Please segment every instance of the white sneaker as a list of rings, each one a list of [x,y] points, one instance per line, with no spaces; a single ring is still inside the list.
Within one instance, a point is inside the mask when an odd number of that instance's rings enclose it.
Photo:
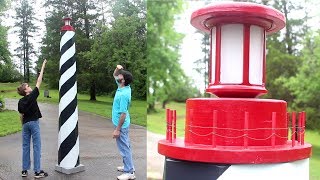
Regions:
[[[118,176],[117,177],[118,180],[132,180],[136,179],[135,174],[133,173],[123,173],[122,175]]]
[[[118,166],[117,169],[117,171],[122,172],[124,172],[124,166]]]

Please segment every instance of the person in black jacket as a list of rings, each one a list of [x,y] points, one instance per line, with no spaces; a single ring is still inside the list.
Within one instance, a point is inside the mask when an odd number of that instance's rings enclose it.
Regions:
[[[20,114],[22,125],[22,177],[26,177],[30,168],[31,163],[30,158],[30,141],[32,136],[33,146],[34,168],[35,175],[33,176],[36,178],[40,178],[48,176],[48,173],[44,172],[41,168],[41,141],[40,132],[39,119],[42,115],[38,106],[37,99],[39,95],[39,89],[42,82],[43,72],[47,61],[44,60],[39,76],[37,80],[36,86],[33,90],[27,83],[22,83],[17,89],[19,95],[23,96],[18,103],[18,110]]]

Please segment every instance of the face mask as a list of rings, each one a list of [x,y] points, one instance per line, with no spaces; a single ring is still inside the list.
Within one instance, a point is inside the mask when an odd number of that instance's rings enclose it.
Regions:
[[[117,79],[117,82],[120,83],[121,83],[123,79]]]

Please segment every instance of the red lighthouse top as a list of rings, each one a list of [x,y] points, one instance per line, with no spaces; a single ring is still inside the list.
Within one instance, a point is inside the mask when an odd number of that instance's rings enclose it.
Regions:
[[[211,4],[192,13],[191,20],[191,24],[198,29],[203,30],[201,31],[209,32],[212,27],[218,24],[238,23],[253,24],[264,27],[267,33],[270,34],[278,31],[285,27],[285,23],[286,23],[284,15],[279,11],[273,8],[266,6],[258,4],[245,2],[224,2],[222,3],[215,3]]]
[[[285,27],[285,16],[279,11],[270,7],[253,3],[241,2],[225,2],[221,3],[213,3],[192,13],[191,20],[191,24],[198,29],[210,33],[211,43],[210,50],[209,73],[209,85],[205,91],[214,94],[220,97],[236,97],[253,98],[268,92],[265,87],[265,79],[266,66],[265,51],[266,47],[265,44],[266,34],[270,34],[276,32]]]
[[[69,17],[64,18],[63,20],[65,24],[61,29],[61,31],[74,31],[74,29],[70,24],[70,23],[72,19]]]

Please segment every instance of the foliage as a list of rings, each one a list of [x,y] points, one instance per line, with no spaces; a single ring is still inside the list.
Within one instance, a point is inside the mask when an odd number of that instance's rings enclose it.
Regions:
[[[5,106],[5,102],[4,97],[3,95],[0,95],[0,112],[4,110]]]
[[[70,1],[57,1],[47,0],[45,5],[52,8],[45,21],[47,29],[47,32],[43,40],[42,53],[42,58],[49,58],[46,77],[47,77],[51,88],[57,88],[59,80],[59,62],[60,56],[59,51],[60,29],[63,25],[61,18],[69,14],[72,19],[72,25],[76,31],[76,49],[77,71],[78,90],[81,92],[90,93],[90,100],[96,100],[96,94],[113,94],[116,88],[112,74],[117,64],[122,64],[134,75],[134,81],[132,85],[133,91],[133,97],[141,99],[145,99],[146,62],[145,53],[145,28],[144,1],[135,1],[123,0],[100,2],[94,0],[80,1],[82,0]],[[109,12],[105,13],[105,2],[112,6],[112,14]],[[99,4],[100,7],[95,6]]]
[[[16,56],[17,56],[21,59],[21,63],[24,70],[23,71],[24,81],[26,82],[30,82],[30,70],[32,66],[31,61],[31,55],[36,53],[35,52],[31,40],[33,38],[37,28],[35,24],[36,19],[34,15],[34,11],[33,7],[35,2],[32,0],[20,0],[19,3],[15,9],[16,13],[15,20],[15,26],[18,30],[16,32],[20,40],[20,42],[15,50],[17,52]]]
[[[209,80],[208,78],[209,74],[209,63],[210,55],[209,57],[210,51],[210,43],[209,34],[205,33],[202,38],[202,51],[204,55],[204,57],[195,61],[194,63],[195,65],[194,69],[199,73],[203,75],[204,83],[206,86],[210,83],[208,82]],[[205,94],[205,96],[208,96],[208,94]],[[215,60],[214,58],[213,56],[213,60]]]
[[[285,82],[291,77],[295,75],[301,62],[300,48],[301,48],[302,37],[306,34],[306,21],[303,19],[299,19],[295,15],[298,11],[302,12],[302,9],[306,7],[306,5],[302,6],[299,2],[288,1],[278,0],[272,1],[263,1],[263,3],[267,5],[272,6],[280,11],[284,14],[286,21],[286,25],[284,29],[279,32],[267,37],[267,77],[266,88],[268,89],[268,93],[265,97],[278,99],[282,99],[288,102],[290,107],[295,97],[291,90],[286,86],[284,86]],[[307,18],[307,14],[306,14],[304,18]]]
[[[146,28],[145,26],[146,22],[144,9],[138,9],[139,7],[131,5],[133,9],[137,9],[134,14],[128,14],[124,13],[121,15],[117,15],[115,20],[109,26],[100,26],[100,33],[95,34],[94,38],[96,39],[90,52],[86,53],[84,57],[86,58],[91,65],[92,71],[99,72],[96,76],[103,78],[103,81],[100,81],[100,84],[97,84],[97,88],[102,90],[107,93],[113,93],[116,89],[116,88],[112,74],[117,64],[121,64],[129,71],[133,74],[134,81],[131,86],[132,88],[133,97],[140,99],[146,99],[146,85],[145,81],[147,72],[146,71]],[[119,3],[124,2],[128,1],[118,1]]]
[[[320,104],[320,98],[318,94],[320,90],[320,84],[319,80],[320,74],[319,68],[320,70],[320,32],[318,31],[307,36],[306,41],[305,39],[304,47],[302,51],[303,56],[303,60],[296,75],[290,78],[287,82],[286,80],[284,85],[290,89],[295,96],[292,107],[299,110],[306,110],[308,118],[307,123],[307,127],[311,129],[320,129],[320,122],[319,120],[320,116],[319,112]]]
[[[183,1],[179,0],[172,1],[147,1],[147,7],[148,5],[147,14],[148,29],[147,38],[147,47],[148,71],[148,78],[147,83],[148,89],[147,93],[148,111],[155,111],[155,102],[158,101],[165,102],[171,100],[161,95],[165,95],[169,96],[175,89],[175,85],[185,77],[184,73],[179,63],[180,56],[178,52],[183,35],[175,31],[174,26],[174,16],[182,11]]]

